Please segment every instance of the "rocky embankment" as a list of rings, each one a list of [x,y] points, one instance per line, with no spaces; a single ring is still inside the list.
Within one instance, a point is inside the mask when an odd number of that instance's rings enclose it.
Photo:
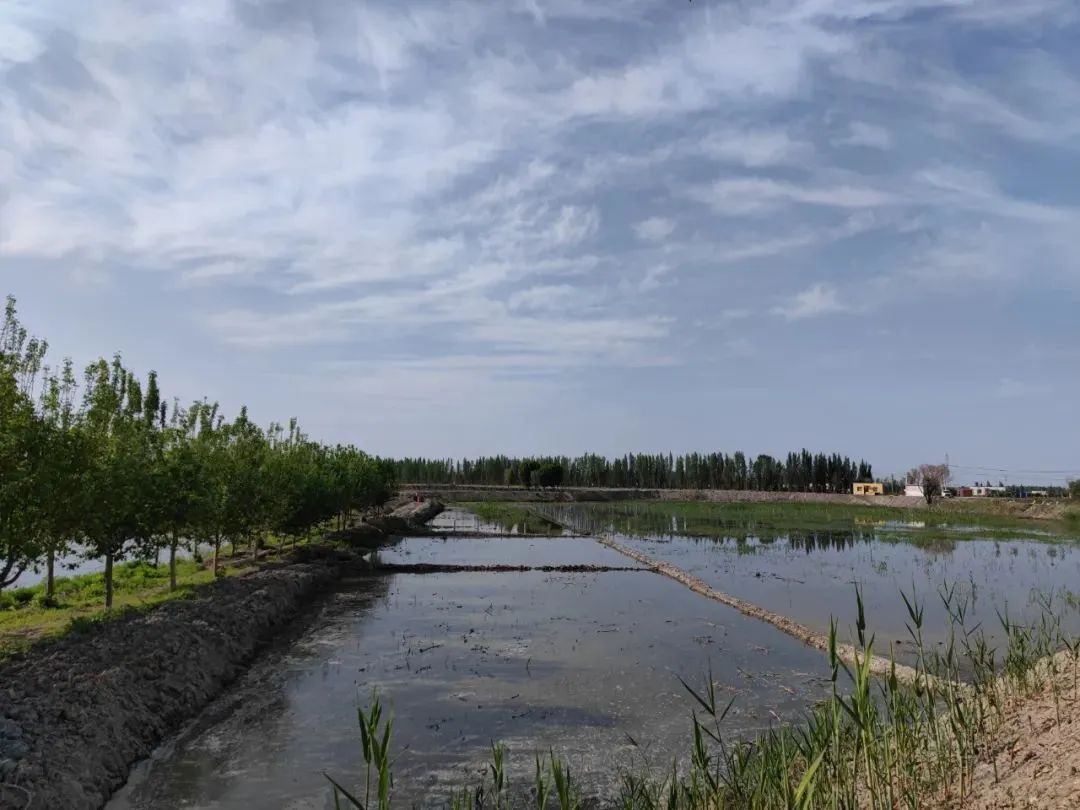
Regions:
[[[346,571],[365,565],[358,554],[317,547],[300,550],[283,562],[267,565],[252,573],[218,581],[196,591],[192,597],[169,602],[149,612],[88,624],[85,630],[37,645],[25,654],[0,662],[0,808],[63,808],[67,810],[90,810],[101,807],[115,790],[125,784],[131,765],[147,756],[170,733],[194,716],[244,669],[260,649],[318,594]],[[383,528],[372,528],[378,538],[390,533],[413,533],[442,508],[440,503],[408,504],[384,517]]]

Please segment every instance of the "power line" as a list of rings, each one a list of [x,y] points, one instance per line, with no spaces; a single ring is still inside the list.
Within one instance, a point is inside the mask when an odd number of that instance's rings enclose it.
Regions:
[[[1037,470],[998,468],[984,466],[951,464],[950,468],[1017,474],[1054,475],[1080,475],[1080,470]]]

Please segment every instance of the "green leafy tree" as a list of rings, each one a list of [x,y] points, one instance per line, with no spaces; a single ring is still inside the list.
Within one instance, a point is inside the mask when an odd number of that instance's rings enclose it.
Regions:
[[[86,501],[86,481],[88,457],[85,432],[79,430],[76,421],[75,401],[77,385],[71,361],[67,359],[59,372],[48,376],[41,400],[41,412],[44,424],[44,442],[37,491],[43,505],[41,546],[45,554],[46,578],[46,598],[51,601],[55,595],[55,568],[57,559],[71,551],[71,544],[81,533],[85,516],[95,505]]]
[[[151,535],[153,458],[151,431],[144,418],[141,387],[134,375],[123,367],[120,357],[116,356],[111,364],[103,359],[88,367],[85,377],[84,414],[82,424],[89,453],[85,489],[89,504],[84,523],[90,556],[104,559],[105,607],[110,610],[113,605],[113,572],[115,561],[122,559],[134,546],[145,552]]]
[[[192,523],[196,540],[209,543],[213,548],[212,569],[215,576],[219,575],[221,543],[235,527],[230,512],[231,505],[229,483],[227,434],[217,404],[211,405],[203,402],[198,404],[196,417],[197,433],[194,448],[201,473],[200,494],[196,501]]]
[[[189,542],[197,536],[197,521],[200,500],[203,496],[206,479],[203,457],[197,451],[196,442],[200,402],[185,411],[174,404],[172,418],[163,433],[161,520],[167,538],[170,591],[177,588],[177,554],[185,536]]]
[[[537,476],[538,482],[541,487],[548,488],[560,486],[563,480],[564,474],[564,470],[561,464],[553,462],[545,462],[537,469]]]
[[[32,393],[48,344],[30,337],[17,318],[14,298],[8,297],[0,333],[0,589],[14,583],[25,569],[36,561],[40,551],[39,544],[43,531],[43,505],[38,487],[46,442],[44,425],[33,407]]]
[[[527,488],[531,487],[534,483],[533,479],[534,473],[538,471],[541,465],[539,461],[532,459],[527,459],[522,461],[519,468],[519,472],[522,485]]]

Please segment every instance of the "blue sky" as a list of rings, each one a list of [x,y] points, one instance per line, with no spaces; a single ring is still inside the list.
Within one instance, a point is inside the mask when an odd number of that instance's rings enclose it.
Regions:
[[[25,321],[80,363],[120,349],[135,369],[158,369],[168,394],[217,399],[231,412],[244,402],[262,422],[294,415],[316,437],[401,455],[715,449],[778,452],[803,446],[867,456],[883,474],[949,454],[955,464],[1080,472],[1080,163],[1080,13],[1074,0],[564,0],[395,2],[208,0],[174,3],[7,0],[0,9],[0,291],[17,294]]]

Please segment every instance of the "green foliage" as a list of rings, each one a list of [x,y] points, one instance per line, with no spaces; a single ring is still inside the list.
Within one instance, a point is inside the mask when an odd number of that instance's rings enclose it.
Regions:
[[[179,548],[201,542],[214,546],[214,573],[218,573],[218,552],[225,542],[258,552],[268,535],[298,539],[335,516],[344,521],[351,513],[386,502],[395,486],[393,466],[350,446],[326,447],[307,438],[293,420],[287,432],[274,424],[264,431],[250,420],[244,408],[233,422],[226,422],[216,405],[200,400],[185,409],[174,403],[171,414],[153,370],[144,381],[124,365],[120,356],[92,363],[84,373],[81,394],[70,360],[53,370],[44,365],[48,344],[30,336],[18,320],[14,300],[9,297],[0,329],[0,591],[1,605],[20,604],[3,590],[31,566],[44,565],[48,573],[41,605],[53,604],[54,563],[77,545],[87,557],[105,560],[105,572],[93,585],[111,608],[115,590],[127,584],[140,588],[165,575],[176,589],[176,575],[116,565],[129,555],[148,560],[167,548],[172,572]]]
[[[562,483],[564,476],[564,469],[561,464],[553,462],[546,462],[541,465],[537,471],[537,477],[539,485],[544,488],[557,487]]]
[[[463,460],[407,458],[392,462],[397,478],[405,483],[486,485],[639,488],[714,489],[850,493],[855,481],[874,481],[871,464],[834,454],[813,454],[805,449],[780,460],[764,454],[751,459],[743,453],[692,453],[680,456],[669,454],[630,454],[612,459],[593,454],[570,458],[516,458],[497,456]],[[886,491],[895,492],[903,488],[899,481],[886,481]]]

